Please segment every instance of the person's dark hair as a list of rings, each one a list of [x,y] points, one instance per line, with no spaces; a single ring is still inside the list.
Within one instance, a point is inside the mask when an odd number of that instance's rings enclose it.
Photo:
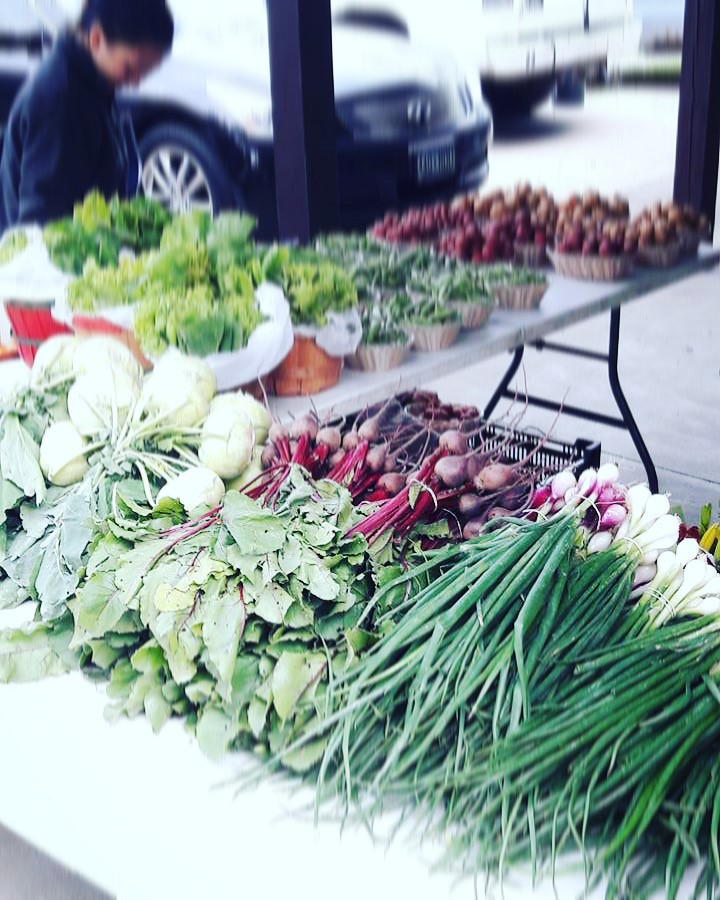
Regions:
[[[100,24],[107,40],[111,43],[123,43],[132,45],[151,44],[170,50],[174,36],[174,20],[165,0],[85,0],[79,23],[79,30],[87,33],[95,22]]]

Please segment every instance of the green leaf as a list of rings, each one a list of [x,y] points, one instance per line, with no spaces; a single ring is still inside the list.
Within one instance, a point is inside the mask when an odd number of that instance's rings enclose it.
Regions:
[[[2,423],[2,438],[0,438],[0,468],[4,478],[14,483],[28,497],[35,497],[38,504],[43,502],[46,492],[45,480],[39,465],[39,446],[20,422],[16,415],[7,415]]]
[[[328,570],[320,563],[316,564],[310,563],[305,565],[305,577],[307,581],[310,592],[316,597],[322,600],[329,601],[335,600],[340,595],[340,585],[329,570]]]
[[[256,696],[251,701],[248,708],[248,721],[252,732],[256,739],[259,739],[266,726],[267,716],[270,706],[268,701]]]
[[[204,595],[202,604],[203,610],[202,634],[210,659],[217,669],[220,681],[229,682],[235,669],[235,661],[247,618],[247,610],[238,589],[223,590],[218,582],[214,581]]]
[[[228,750],[232,742],[239,732],[237,725],[219,708],[212,706],[208,706],[203,711],[198,721],[196,733],[201,750],[212,759],[220,759]]]
[[[231,491],[225,496],[222,514],[223,522],[244,554],[266,554],[279,551],[285,545],[286,537],[287,523],[271,511],[259,507],[255,501],[235,491]]]
[[[27,592],[24,588],[20,587],[10,578],[5,578],[0,581],[0,610],[14,609],[21,605],[28,600],[29,596]]]
[[[126,610],[116,586],[113,572],[99,572],[87,579],[78,590],[75,598],[68,603],[75,621],[75,635],[73,646],[78,646],[90,639],[101,639],[115,629]]]
[[[24,492],[13,483],[5,478],[0,478],[0,525],[5,524],[7,517],[7,512],[15,508],[24,496]]]
[[[248,600],[254,600],[253,614],[271,624],[279,625],[283,624],[286,614],[295,601],[293,596],[278,585],[273,583],[257,592],[248,590]]]
[[[52,624],[34,623],[17,630],[0,632],[0,683],[23,683],[39,681],[47,677],[58,676],[78,667],[81,654],[72,652],[69,647],[72,636],[72,621],[68,616],[61,621]]]
[[[147,716],[155,733],[158,733],[166,723],[172,717],[172,708],[163,695],[161,686],[157,686],[148,691],[144,699],[144,709]]]
[[[320,738],[304,745],[296,750],[282,754],[282,761],[285,766],[291,770],[298,773],[305,773],[314,767],[322,758],[328,743],[328,738]]]
[[[316,682],[323,672],[327,664],[327,658],[322,654],[306,654],[285,652],[280,658],[273,671],[272,680],[273,705],[281,720],[286,721],[291,715],[296,705],[307,689]]]
[[[165,658],[161,647],[154,640],[150,640],[137,650],[133,654],[130,658],[131,664],[136,671],[140,673],[152,673],[164,671],[165,665]]]

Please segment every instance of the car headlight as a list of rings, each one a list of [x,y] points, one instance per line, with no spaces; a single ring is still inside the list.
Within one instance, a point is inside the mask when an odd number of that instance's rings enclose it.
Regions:
[[[271,140],[273,136],[272,103],[267,94],[213,79],[207,79],[206,86],[208,97],[212,102],[216,112],[223,122],[232,129],[240,128],[248,137],[258,140]]]

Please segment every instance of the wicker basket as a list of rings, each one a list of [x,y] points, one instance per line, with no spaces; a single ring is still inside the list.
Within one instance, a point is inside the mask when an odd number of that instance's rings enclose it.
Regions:
[[[567,254],[556,252],[549,252],[550,259],[556,271],[564,277],[583,280],[600,281],[612,281],[623,280],[630,275],[633,265],[633,258],[627,255],[609,256],[605,257],[575,254]]]
[[[517,243],[514,246],[514,257],[516,264],[531,268],[544,268],[548,263],[547,247],[544,244],[539,246],[533,243],[527,243],[523,244]]]
[[[28,365],[32,366],[39,346],[51,337],[64,334],[71,334],[72,330],[52,316],[53,301],[47,301],[42,303],[7,300],[4,305],[17,343],[17,351],[22,360]]]
[[[487,322],[493,310],[493,303],[487,303],[457,300],[448,300],[445,306],[455,311],[461,316],[463,330],[474,330],[483,327]]]
[[[420,352],[437,352],[448,348],[458,340],[462,326],[460,322],[456,324],[436,325],[410,325],[407,329],[412,338],[414,349]]]
[[[410,349],[409,342],[405,344],[387,344],[361,345],[354,354],[347,357],[347,361],[350,368],[357,370],[373,372],[386,371],[399,367],[406,359]]]
[[[152,363],[145,356],[133,332],[116,325],[100,317],[76,315],[73,319],[73,324],[76,334],[81,337],[107,336],[117,340],[128,348],[144,371],[149,371],[152,367]]]
[[[644,266],[651,268],[668,268],[677,264],[681,259],[683,252],[683,245],[679,240],[664,246],[655,246],[655,245],[638,248],[637,255],[638,262]]]
[[[540,284],[514,285],[499,285],[494,288],[496,300],[499,308],[511,310],[530,310],[538,308],[548,289],[549,285],[545,282]]]
[[[296,335],[291,351],[275,372],[274,381],[274,392],[279,396],[303,396],[316,393],[331,387],[338,383],[342,372],[343,364],[342,358],[332,357],[316,345],[315,339]]]
[[[685,230],[678,235],[681,246],[681,256],[685,259],[691,259],[696,257],[702,240],[701,235],[697,232]]]

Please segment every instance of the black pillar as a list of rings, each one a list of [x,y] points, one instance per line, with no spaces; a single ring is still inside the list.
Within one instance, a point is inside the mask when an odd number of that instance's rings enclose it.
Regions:
[[[720,150],[720,0],[686,0],[685,9],[682,66],[674,193],[676,202],[689,203],[706,215],[714,227],[718,181],[718,169]]]
[[[320,232],[334,229],[338,222],[338,202],[335,111],[330,0],[267,0],[273,115],[275,169],[279,231],[281,240],[297,240],[304,243]]]

